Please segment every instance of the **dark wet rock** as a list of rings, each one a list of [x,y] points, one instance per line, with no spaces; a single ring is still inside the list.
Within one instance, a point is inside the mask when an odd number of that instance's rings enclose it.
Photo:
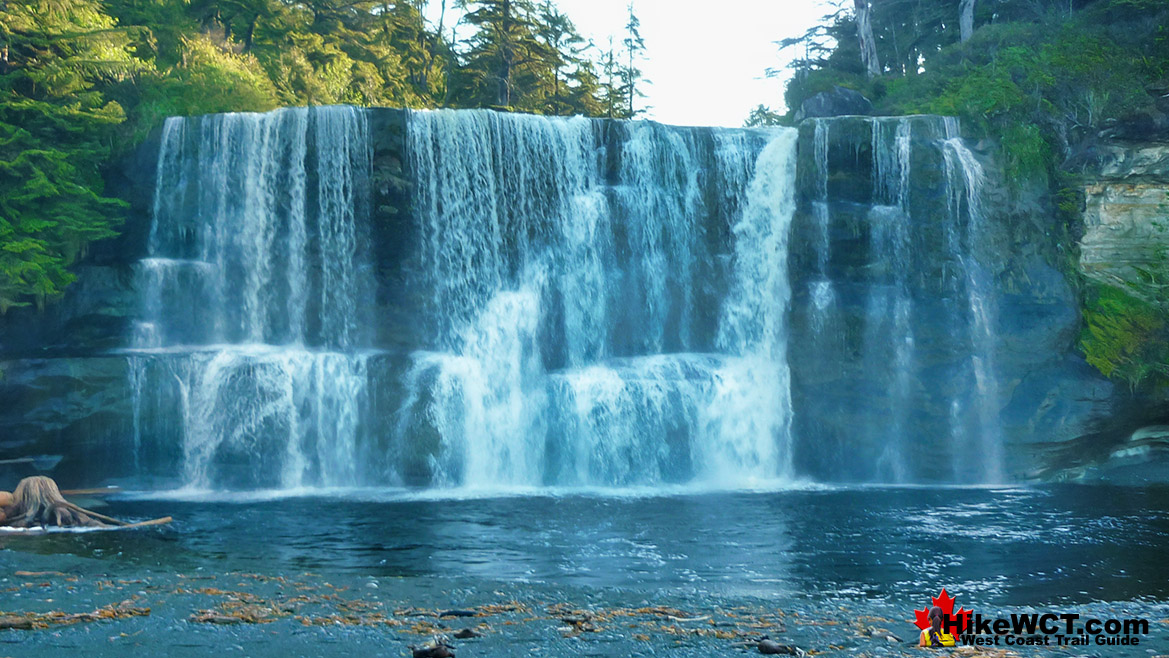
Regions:
[[[60,355],[90,355],[122,346],[125,336],[129,334],[131,318],[137,307],[137,298],[133,285],[133,272],[128,264],[100,265],[84,264],[73,269],[78,279],[67,288],[63,297],[40,310],[32,306],[13,308],[0,317],[0,358]]]
[[[1132,114],[1122,118],[1108,120],[1099,134],[1101,138],[1113,140],[1138,141],[1157,140],[1169,140],[1169,114],[1164,111],[1163,102],[1161,107]]]
[[[477,612],[473,610],[461,609],[453,609],[449,610],[441,611],[438,616],[441,618],[450,617],[473,617],[477,615]]]
[[[873,106],[871,101],[855,90],[835,86],[830,90],[816,94],[805,100],[797,111],[794,118],[798,121],[808,118],[821,117],[830,117],[850,115],[868,115],[873,113]]]
[[[863,629],[861,632],[863,636],[886,641],[892,643],[900,643],[904,641],[901,638],[885,630],[872,626],[870,626]]]
[[[412,655],[413,658],[455,658],[455,654],[451,646],[440,640],[433,644],[419,648],[411,647]]]
[[[484,635],[472,628],[465,628],[459,630],[454,633],[453,637],[457,639],[469,639],[481,637]]]
[[[790,645],[781,644],[766,637],[759,639],[756,645],[759,653],[769,655],[804,655],[803,651],[797,647]]]
[[[243,618],[221,614],[203,614],[192,617],[191,621],[202,623],[208,623],[218,625],[237,625],[244,622]]]
[[[1110,483],[1139,486],[1153,484],[1163,485],[1169,481],[1169,425],[1152,425],[1138,428],[1122,436],[1120,441],[1106,435],[1094,437],[1095,441],[1081,440],[1072,444],[1067,451],[1088,456],[1070,464],[1066,464],[1046,475],[1049,479],[1084,482],[1105,481]]]
[[[131,410],[126,358],[112,357],[32,359],[0,362],[0,455],[59,454],[65,457],[51,472],[64,481],[79,481],[83,474],[103,471],[107,467],[114,467],[129,456],[124,450],[131,440]],[[11,475],[22,476],[37,474],[29,468],[1,467],[10,469]]]

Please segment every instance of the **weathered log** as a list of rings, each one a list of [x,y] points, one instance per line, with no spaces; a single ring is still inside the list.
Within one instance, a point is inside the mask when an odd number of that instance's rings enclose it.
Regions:
[[[138,522],[128,524],[120,526],[121,529],[130,529],[162,525],[168,524],[173,521],[173,517],[168,516],[159,518]]]
[[[0,616],[0,630],[32,630],[33,624],[31,620],[24,617],[14,616]]]
[[[64,490],[60,492],[63,496],[100,496],[120,494],[122,491],[121,487],[109,487],[82,489]]]

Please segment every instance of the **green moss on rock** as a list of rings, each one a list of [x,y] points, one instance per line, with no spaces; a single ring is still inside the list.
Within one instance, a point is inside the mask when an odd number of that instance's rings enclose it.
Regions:
[[[1091,282],[1085,290],[1084,315],[1084,327],[1081,333],[1080,345],[1088,362],[1109,378],[1126,382],[1133,388],[1151,386],[1158,387],[1169,385],[1169,328],[1158,309],[1149,303],[1117,287]]]

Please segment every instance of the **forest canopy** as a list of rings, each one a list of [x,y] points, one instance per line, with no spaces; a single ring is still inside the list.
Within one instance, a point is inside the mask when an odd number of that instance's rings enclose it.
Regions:
[[[0,310],[57,298],[74,277],[69,271],[93,241],[117,235],[124,204],[105,193],[102,170],[169,116],[229,111],[264,111],[278,106],[344,103],[368,106],[490,108],[545,114],[628,118],[640,115],[645,83],[640,67],[646,48],[632,3],[625,24],[613,26],[614,37],[599,45],[586,40],[552,0],[11,0],[0,4]],[[1075,144],[1120,120],[1133,127],[1163,122],[1169,95],[1169,0],[827,0],[828,15],[804,34],[779,44],[795,57],[785,95],[787,115],[762,105],[749,116],[748,125],[789,123],[804,99],[838,85],[857,90],[872,100],[878,114],[936,113],[961,117],[968,133],[995,139],[1012,182],[1059,178],[1058,164]]]
[[[494,108],[544,114],[627,118],[638,115],[644,80],[637,66],[645,49],[632,3],[626,24],[612,27],[619,40],[600,45],[586,41],[569,18],[547,0],[436,0],[438,22],[426,21],[427,0],[10,0],[0,3],[0,314],[15,306],[44,303],[59,296],[74,277],[69,270],[93,241],[117,235],[124,203],[105,194],[102,170],[169,116],[231,111],[264,111],[280,106],[346,103],[364,106]]]
[[[859,91],[873,102],[877,115],[926,113],[957,116],[973,136],[994,138],[1001,145],[1009,180],[1016,183],[1032,179],[1046,180],[1073,145],[1120,120],[1137,127],[1163,121],[1165,100],[1169,90],[1169,0],[833,0],[825,4],[832,10],[804,34],[778,43],[792,56],[792,77],[785,90],[786,118],[761,105],[748,120],[756,124],[790,121],[805,99],[839,85]]]

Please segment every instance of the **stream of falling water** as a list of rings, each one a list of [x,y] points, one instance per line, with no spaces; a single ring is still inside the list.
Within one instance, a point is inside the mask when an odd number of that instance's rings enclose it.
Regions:
[[[789,236],[795,207],[797,131],[682,128],[655,124],[465,111],[410,112],[405,116],[407,168],[412,181],[411,231],[403,265],[412,329],[407,350],[389,357],[377,349],[375,260],[370,223],[373,147],[365,109],[329,107],[168,119],[162,131],[148,254],[135,267],[141,307],[129,352],[136,471],[147,462],[173,469],[182,486],[195,489],[413,484],[481,489],[546,486],[614,486],[692,483],[729,488],[790,481],[795,474],[789,334]],[[815,352],[825,364],[850,340],[868,377],[888,385],[874,396],[887,406],[888,423],[865,428],[858,439],[880,447],[870,471],[874,480],[905,483],[919,477],[908,454],[917,406],[919,281],[925,255],[917,253],[910,172],[916,140],[942,150],[948,209],[944,259],[960,268],[962,305],[950,305],[954,321],[969,328],[961,351],[977,390],[948,399],[956,480],[997,481],[1003,478],[993,331],[995,311],[989,276],[977,255],[985,221],[981,200],[986,177],[951,122],[921,124],[941,139],[915,134],[913,118],[872,119],[873,202],[864,219],[869,261],[841,299],[832,265],[835,233],[829,195],[831,120],[814,120],[810,300]]]
[[[996,312],[988,273],[976,255],[986,231],[983,198],[986,179],[982,166],[961,139],[957,119],[947,118],[945,122],[945,139],[943,149],[949,206],[952,219],[951,225],[956,227],[964,216],[967,220],[960,238],[952,234],[951,241],[963,241],[957,250],[965,279],[969,317],[969,338],[971,346],[971,364],[975,379],[978,424],[977,442],[965,441],[954,445],[969,447],[955,452],[955,473],[964,479],[979,482],[1004,482],[1003,450],[999,416],[999,394],[996,372],[994,325]]]
[[[364,263],[370,144],[365,112],[347,107],[285,109],[265,114],[230,114],[168,119],[163,128],[148,253],[136,266],[142,309],[135,333],[131,359],[136,453],[143,450],[141,418],[146,400],[172,410],[181,452],[181,482],[187,487],[251,486],[261,481],[284,487],[351,484],[354,478],[357,435],[367,376],[364,351],[368,321],[359,309],[373,288]]]
[[[436,484],[481,488],[548,484],[617,485],[704,481],[730,486],[791,476],[790,387],[786,361],[787,237],[794,206],[795,131],[757,132],[680,129],[649,123],[606,124],[620,133],[616,153],[600,122],[480,112],[412,113],[408,126],[422,231],[418,285],[432,294],[427,317],[435,338],[430,349],[415,353],[398,432],[423,426],[439,438],[439,448],[428,458]],[[705,318],[694,296],[703,287],[696,268],[727,248],[729,290],[717,318]],[[709,233],[711,214],[732,218],[728,245]],[[710,186],[732,184],[729,206],[710,207]]]

